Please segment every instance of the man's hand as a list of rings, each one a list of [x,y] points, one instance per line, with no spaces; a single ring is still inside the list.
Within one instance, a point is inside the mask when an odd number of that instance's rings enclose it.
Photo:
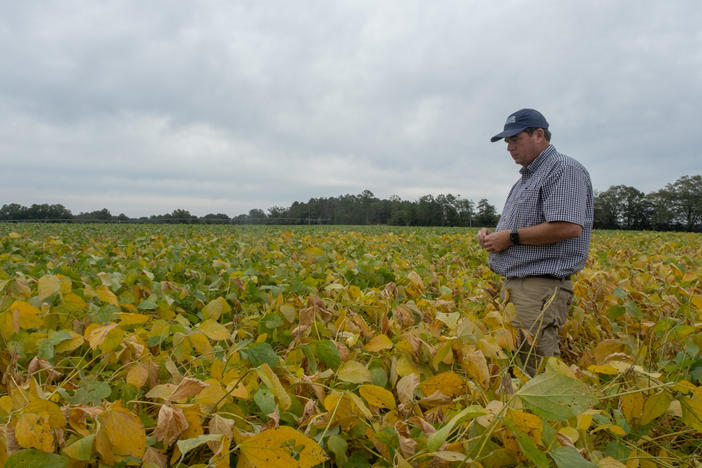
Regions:
[[[505,250],[513,245],[510,239],[510,230],[503,230],[492,233],[489,233],[484,237],[482,242],[479,241],[480,245],[486,250],[491,253],[498,253]]]
[[[492,232],[490,229],[486,228],[481,228],[478,233],[477,238],[478,242],[481,247],[485,248],[485,247],[484,243],[487,236]]]

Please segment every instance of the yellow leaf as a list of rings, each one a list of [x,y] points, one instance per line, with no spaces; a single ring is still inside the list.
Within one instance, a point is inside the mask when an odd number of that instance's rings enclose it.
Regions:
[[[86,329],[84,335],[88,342],[90,346],[93,350],[100,346],[105,340],[107,336],[110,331],[119,325],[116,323],[111,323],[105,326],[101,326],[94,324],[89,325]]]
[[[684,380],[677,382],[672,388],[672,390],[685,394],[688,394],[695,391],[697,387],[695,385],[690,382],[686,380]]]
[[[642,393],[638,392],[637,393],[629,394],[622,396],[621,403],[621,411],[626,420],[631,424],[641,419],[644,403],[644,399]]]
[[[292,401],[289,395],[280,382],[277,376],[273,371],[268,364],[264,363],[255,369],[259,377],[268,388],[274,395],[277,398],[282,409],[286,410],[290,408]]]
[[[102,342],[99,346],[100,351],[104,353],[108,353],[112,351],[120,345],[123,341],[126,332],[119,328],[114,328],[109,331]]]
[[[176,406],[184,411],[183,413],[188,423],[188,427],[184,432],[180,434],[179,439],[182,440],[197,437],[204,434],[204,430],[202,426],[202,419],[200,405],[196,403],[197,404],[181,405]]]
[[[240,460],[239,465],[259,468],[288,468],[292,467],[309,468],[324,462],[327,458],[322,448],[313,440],[296,430],[288,426],[282,426],[275,429],[268,429],[240,443]]]
[[[0,411],[4,412],[6,416],[7,415],[12,411],[13,404],[12,403],[12,398],[9,396],[5,395],[5,396],[0,397]]]
[[[134,364],[130,369],[127,374],[126,379],[127,383],[136,387],[136,388],[140,388],[145,384],[148,379],[148,370],[143,366],[139,364]]]
[[[430,396],[438,390],[445,395],[452,398],[459,395],[465,394],[467,390],[466,380],[464,378],[453,372],[445,372],[436,375],[428,379],[419,385],[426,397]]]
[[[615,375],[619,374],[619,370],[608,364],[603,365],[590,365],[587,369],[592,372],[598,374],[611,375]]]
[[[76,349],[82,345],[85,341],[83,337],[72,330],[68,330],[68,332],[73,337],[64,341],[55,346],[55,353],[64,353],[72,351]]]
[[[95,290],[97,297],[102,301],[113,305],[119,308],[119,301],[115,295],[106,285],[101,285],[97,287],[96,286]]]
[[[594,410],[590,409],[585,411],[577,416],[577,428],[580,430],[588,430],[592,423],[593,416],[602,412],[599,410]]]
[[[435,370],[438,370],[439,364],[443,363],[449,365],[453,363],[453,341],[448,341],[440,345],[435,354],[432,358],[432,365]]]
[[[558,428],[558,433],[564,435],[569,438],[572,443],[576,443],[580,436],[579,430],[573,427],[566,426],[559,429]]]
[[[593,356],[596,364],[603,364],[607,362],[607,359],[610,355],[624,352],[627,346],[622,342],[618,340],[614,339],[606,339],[599,342],[596,346],[593,352]]]
[[[55,275],[59,281],[60,285],[60,292],[64,295],[71,293],[72,289],[72,283],[71,279],[63,275],[59,274]]]
[[[537,444],[542,444],[542,437],[543,425],[542,421],[538,416],[519,410],[509,409],[508,414],[517,427],[526,434]]]
[[[218,296],[217,298],[209,302],[202,310],[203,317],[206,319],[210,319],[217,320],[224,314],[228,314],[231,310],[231,308],[224,298]]]
[[[359,424],[361,417],[366,415],[367,408],[359,406],[352,397],[353,393],[347,392],[334,391],[325,398],[323,403],[324,407],[329,413],[331,419],[331,423],[340,425],[341,429],[346,431]]]
[[[47,452],[53,452],[54,448],[54,439],[52,429],[50,423],[50,417],[48,413],[37,414],[33,413],[25,413],[21,414],[15,427],[15,437],[19,445],[24,448],[35,448]]]
[[[33,399],[26,407],[22,409],[22,413],[32,413],[39,414],[46,413],[49,417],[49,423],[53,429],[62,428],[66,426],[66,421],[64,413],[61,410],[57,404],[47,400],[37,399]]]
[[[702,432],[702,388],[699,388],[694,391],[692,396],[688,398],[686,397],[680,398],[680,402],[682,410],[682,420],[685,424],[699,432]]]
[[[208,386],[201,391],[194,399],[207,411],[212,411],[217,404],[222,405],[230,399],[227,394],[227,393],[223,388],[220,382],[214,379],[207,379],[205,382]]]
[[[176,390],[176,384],[167,383],[158,385],[152,388],[145,396],[150,399],[158,399],[169,400],[171,395]]]
[[[590,432],[594,434],[603,430],[607,430],[611,432],[611,433],[615,435],[622,436],[626,435],[626,432],[620,426],[613,424],[604,424],[597,427]]]
[[[693,305],[699,309],[702,310],[702,295],[693,295],[690,301]]]
[[[211,358],[210,354],[212,351],[212,346],[205,334],[198,330],[196,330],[188,335],[188,340],[196,350],[198,354],[206,358],[208,357]]]
[[[136,313],[119,313],[120,321],[120,326],[129,326],[142,324],[147,322],[153,318],[148,315]]]
[[[60,291],[60,282],[58,278],[54,275],[44,275],[39,279],[38,284],[38,297],[42,300],[50,296],[55,293]]]
[[[215,341],[224,340],[228,340],[231,336],[231,332],[223,325],[219,323],[213,319],[207,319],[199,325],[198,329],[203,333],[209,338]]]
[[[411,374],[415,374],[419,375],[419,371],[414,364],[410,359],[403,355],[398,359],[396,367],[397,374],[401,377],[404,377]]]
[[[5,339],[9,341],[12,336],[19,331],[19,313],[12,313],[8,311],[0,313],[0,333]]]
[[[313,246],[308,248],[304,250],[304,254],[309,258],[307,259],[312,259],[315,257],[320,257],[324,255],[324,251],[322,249]]]
[[[222,380],[224,371],[224,363],[218,359],[214,359],[210,367],[210,374],[214,379],[218,380]]]
[[[662,393],[655,394],[647,398],[644,404],[641,419],[641,425],[647,425],[657,418],[665,413],[669,406],[671,400],[666,392],[660,392]]]
[[[24,301],[14,301],[9,309],[11,313],[18,314],[19,324],[20,328],[25,329],[37,328],[45,323],[40,316],[41,312],[38,308]]]
[[[69,292],[63,296],[62,301],[63,306],[70,312],[75,312],[84,310],[87,308],[87,304],[85,300],[81,297],[75,293]]]
[[[98,416],[99,427],[95,439],[96,448],[105,463],[112,465],[128,457],[132,456],[140,459],[144,453],[146,446],[146,436],[143,424],[139,418],[116,402],[109,409]]]
[[[470,377],[484,388],[487,389],[490,384],[490,373],[487,364],[486,358],[480,350],[477,350],[464,356],[463,364],[467,373]]]
[[[393,394],[385,388],[375,385],[370,385],[366,384],[359,387],[359,392],[364,399],[371,405],[379,408],[392,409],[396,409],[396,403]]]
[[[359,384],[372,381],[371,374],[364,364],[354,360],[350,360],[343,363],[339,368],[337,372],[337,377],[342,381]]]
[[[387,335],[383,334],[379,334],[368,341],[364,347],[365,350],[371,352],[380,352],[380,351],[392,349],[393,343]]]

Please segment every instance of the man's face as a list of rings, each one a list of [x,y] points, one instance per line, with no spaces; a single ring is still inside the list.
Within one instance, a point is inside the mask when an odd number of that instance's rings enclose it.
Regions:
[[[537,129],[530,136],[525,130],[511,137],[507,137],[504,139],[507,144],[507,149],[516,163],[525,167],[529,165],[542,152],[546,145],[544,145],[544,135],[542,129]]]

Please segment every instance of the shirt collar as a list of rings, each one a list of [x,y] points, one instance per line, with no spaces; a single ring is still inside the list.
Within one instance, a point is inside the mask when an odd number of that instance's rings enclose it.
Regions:
[[[529,165],[520,169],[520,173],[523,175],[528,175],[532,174],[548,159],[556,152],[555,147],[549,143],[549,146],[540,153]]]

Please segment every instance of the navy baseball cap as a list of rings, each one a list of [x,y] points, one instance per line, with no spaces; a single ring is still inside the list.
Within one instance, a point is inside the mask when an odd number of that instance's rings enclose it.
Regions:
[[[528,128],[539,128],[548,129],[549,124],[541,113],[533,109],[525,108],[512,113],[507,119],[504,126],[504,130],[500,133],[491,138],[491,142],[495,142],[503,138],[513,136],[523,131]]]

